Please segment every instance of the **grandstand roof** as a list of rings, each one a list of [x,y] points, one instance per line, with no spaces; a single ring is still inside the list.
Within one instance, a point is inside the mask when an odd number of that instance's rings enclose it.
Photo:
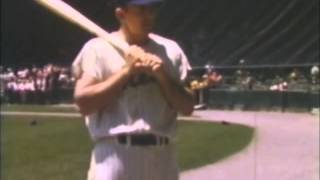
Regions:
[[[158,25],[156,31],[161,34],[178,41],[185,51],[193,66],[202,66],[209,61],[215,65],[222,66],[237,65],[240,59],[245,59],[246,65],[262,65],[319,64],[319,0],[263,0],[259,1],[253,0],[201,0],[202,4],[194,0],[184,0],[183,5],[177,0],[167,0],[160,12]],[[2,24],[1,35],[1,54],[2,64],[10,66],[32,64],[43,64],[49,62],[54,62],[62,64],[70,64],[82,45],[89,39],[91,35],[41,7],[33,1],[9,0],[2,0],[1,19]],[[107,0],[82,1],[68,0],[69,3],[109,31],[116,29],[117,24]]]

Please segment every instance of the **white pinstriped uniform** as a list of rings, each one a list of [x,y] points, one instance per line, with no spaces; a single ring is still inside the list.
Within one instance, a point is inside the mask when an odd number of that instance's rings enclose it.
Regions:
[[[167,102],[161,93],[159,86],[156,82],[149,82],[149,83],[137,86],[127,86],[123,91],[120,97],[114,105],[89,115],[85,117],[87,126],[92,139],[96,142],[92,154],[90,168],[88,174],[88,180],[178,180],[178,169],[176,161],[174,140],[176,129],[176,120],[177,112],[170,108]],[[125,61],[116,50],[103,40],[98,37],[87,42],[78,55],[76,61],[81,62],[81,66],[85,74],[101,80],[108,78],[109,76],[118,71],[125,65]],[[179,46],[173,41],[154,34],[149,35],[151,41],[143,48],[147,51],[157,55],[164,61],[164,67],[170,76],[177,81],[182,82],[186,77],[190,66],[185,55]],[[171,143],[168,145],[144,146],[129,146],[117,143],[115,136],[122,133],[136,134],[139,133],[150,133],[161,136],[165,136],[169,138]],[[115,32],[111,36],[118,36]]]

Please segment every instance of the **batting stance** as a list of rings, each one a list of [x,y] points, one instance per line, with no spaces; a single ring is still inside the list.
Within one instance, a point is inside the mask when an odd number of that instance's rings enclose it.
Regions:
[[[176,160],[174,139],[176,130],[176,121],[177,113],[188,115],[192,113],[194,104],[192,93],[185,89],[182,84],[190,67],[187,58],[179,46],[173,41],[152,33],[157,9],[161,3],[161,0],[117,0],[115,4],[115,14],[120,24],[119,30],[110,34],[115,37],[127,42],[130,47],[123,56],[107,42],[100,38],[95,38],[87,42],[77,56],[81,61],[82,75],[77,81],[74,95],[76,103],[84,116],[91,136],[95,143],[91,158],[90,168],[88,172],[88,180],[178,180],[178,168]]]

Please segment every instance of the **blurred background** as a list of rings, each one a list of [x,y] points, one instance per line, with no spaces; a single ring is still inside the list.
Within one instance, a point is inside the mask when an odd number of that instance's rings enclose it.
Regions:
[[[177,41],[185,51],[193,68],[188,79],[187,85],[199,85],[208,75],[208,68],[224,77],[222,82],[214,86],[208,86],[194,89],[206,89],[202,99],[213,106],[220,107],[229,107],[233,104],[242,104],[241,107],[248,106],[253,106],[251,102],[241,102],[257,98],[268,97],[262,105],[266,107],[295,105],[308,109],[318,105],[319,87],[319,0],[240,0],[236,1],[228,0],[204,0],[200,1],[184,0],[171,0],[165,2],[160,10],[157,25],[155,32]],[[13,103],[58,103],[60,98],[70,102],[74,80],[70,74],[70,65],[83,44],[93,36],[42,7],[33,1],[1,0],[1,85],[2,101]],[[108,31],[113,31],[117,29],[118,25],[114,17],[112,8],[109,0],[81,1],[71,0],[67,2]],[[42,94],[45,100],[41,97],[35,97],[29,94]],[[271,99],[277,98],[279,102],[265,102]],[[270,93],[270,91],[286,91],[281,93]],[[52,100],[49,97],[60,97]],[[227,99],[233,99],[226,103]]]

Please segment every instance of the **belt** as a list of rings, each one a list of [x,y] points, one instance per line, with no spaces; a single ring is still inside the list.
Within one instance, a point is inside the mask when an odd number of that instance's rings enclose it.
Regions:
[[[152,134],[121,134],[117,136],[116,135],[119,144],[123,144],[131,146],[144,146],[161,145],[168,145],[169,143],[169,138],[161,136],[157,136]]]

